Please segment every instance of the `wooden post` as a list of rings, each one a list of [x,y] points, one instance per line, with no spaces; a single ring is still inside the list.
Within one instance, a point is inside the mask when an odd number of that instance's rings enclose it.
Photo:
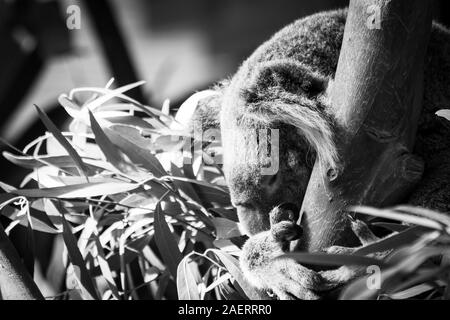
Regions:
[[[347,206],[360,204],[378,206],[390,205],[402,200],[420,180],[423,170],[423,162],[411,154],[422,106],[424,61],[431,27],[431,4],[429,0],[351,0],[345,30],[336,76],[331,88],[331,102],[338,124],[337,144],[340,158],[339,168],[322,168],[316,163],[307,189],[302,208],[302,224],[305,230],[305,238],[290,247],[295,250],[317,251],[332,245],[352,246],[359,244],[350,229],[346,213]]]
[[[1,224],[0,225],[0,299],[9,300],[38,300],[43,299],[43,297],[37,286],[23,264],[17,252],[7,236]]]

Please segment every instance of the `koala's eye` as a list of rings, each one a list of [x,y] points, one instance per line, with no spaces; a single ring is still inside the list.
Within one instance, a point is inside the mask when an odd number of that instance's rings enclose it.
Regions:
[[[324,92],[326,88],[326,86],[325,82],[321,79],[312,78],[310,81],[305,81],[302,86],[302,88],[306,94],[310,97],[315,97]]]
[[[276,184],[278,179],[278,174],[271,176],[268,182],[269,187],[271,185],[272,185]]]
[[[277,191],[281,185],[281,175],[278,173],[274,175],[264,176],[261,182],[261,185],[269,195],[274,194],[272,193],[278,192]]]

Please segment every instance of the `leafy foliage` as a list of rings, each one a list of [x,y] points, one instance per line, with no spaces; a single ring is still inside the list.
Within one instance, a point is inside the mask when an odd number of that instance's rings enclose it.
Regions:
[[[104,88],[80,88],[60,97],[59,102],[72,118],[68,132],[61,132],[48,116],[37,106],[37,112],[49,132],[33,141],[23,149],[4,153],[5,158],[17,165],[32,170],[18,189],[2,183],[2,214],[11,220],[7,232],[20,225],[27,228],[30,240],[36,231],[54,234],[57,241],[64,241],[63,259],[65,283],[63,292],[52,298],[60,299],[255,299],[263,296],[246,282],[239,268],[238,259],[243,240],[235,212],[231,205],[221,168],[202,160],[209,155],[202,150],[191,152],[196,142],[181,124],[196,106],[198,100],[190,98],[175,116],[141,104],[124,94],[142,82],[116,89]],[[391,210],[360,208],[354,210],[377,217],[369,222],[372,226],[395,232],[390,237],[361,249],[353,256],[337,257],[321,254],[302,254],[305,262],[322,265],[369,264],[379,261],[369,256],[378,251],[392,251],[380,264],[382,282],[380,288],[373,290],[366,285],[370,274],[345,287],[340,297],[350,299],[373,298],[405,299],[410,298],[449,298],[450,220],[446,215],[419,208],[398,207]],[[33,271],[34,251],[30,250],[31,255],[26,264]],[[404,225],[396,222],[405,222],[416,226]]]

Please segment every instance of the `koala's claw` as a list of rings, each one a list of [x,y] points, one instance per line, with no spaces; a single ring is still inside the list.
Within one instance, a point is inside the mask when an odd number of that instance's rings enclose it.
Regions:
[[[379,238],[375,235],[373,233],[365,223],[350,216],[351,217],[350,221],[352,230],[359,239],[362,245],[364,246],[375,242],[379,240]]]
[[[271,227],[271,232],[274,240],[281,243],[289,242],[295,240],[300,239],[303,233],[303,229],[298,225],[294,223],[286,221],[283,221]]]
[[[271,226],[272,226],[282,221],[289,221],[295,223],[296,223],[299,218],[299,211],[298,207],[294,204],[290,203],[282,203],[273,209],[270,213],[270,220]]]

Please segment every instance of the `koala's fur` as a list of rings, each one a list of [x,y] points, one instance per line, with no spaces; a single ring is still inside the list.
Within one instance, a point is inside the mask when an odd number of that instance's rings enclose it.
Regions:
[[[329,291],[351,280],[365,271],[365,267],[351,266],[344,266],[337,269],[324,271],[315,271],[301,265],[290,259],[280,259],[279,257],[288,251],[290,241],[301,238],[302,230],[296,223],[297,218],[292,218],[293,214],[284,214],[289,210],[282,205],[274,208],[270,213],[271,229],[252,236],[244,245],[240,261],[242,271],[248,280],[257,288],[270,291],[283,300],[299,299],[308,300],[319,299],[324,292]],[[349,218],[352,230],[359,239],[362,245],[367,245],[379,240],[362,221]],[[330,254],[350,254],[357,249],[334,246],[326,250]],[[382,258],[391,252],[382,252],[373,254],[377,258]]]
[[[284,28],[263,44],[245,61],[234,76],[216,89],[219,94],[199,108],[197,120],[207,127],[221,126],[224,151],[224,171],[234,204],[237,208],[240,221],[251,236],[270,229],[269,212],[279,203],[288,202],[301,205],[314,161],[317,156],[332,167],[336,160],[336,150],[333,142],[336,128],[327,97],[327,87],[330,79],[334,78],[342,42],[347,13],[344,9],[316,14],[297,21]],[[450,126],[448,121],[435,115],[436,110],[450,109],[450,31],[437,24],[433,24],[428,50],[426,57],[423,110],[418,130],[415,153],[425,160],[425,170],[423,179],[418,188],[406,202],[446,212],[450,212]],[[278,174],[268,177],[261,174],[261,168],[267,164],[256,151],[257,138],[251,129],[260,129],[271,128],[280,129],[280,168]]]

